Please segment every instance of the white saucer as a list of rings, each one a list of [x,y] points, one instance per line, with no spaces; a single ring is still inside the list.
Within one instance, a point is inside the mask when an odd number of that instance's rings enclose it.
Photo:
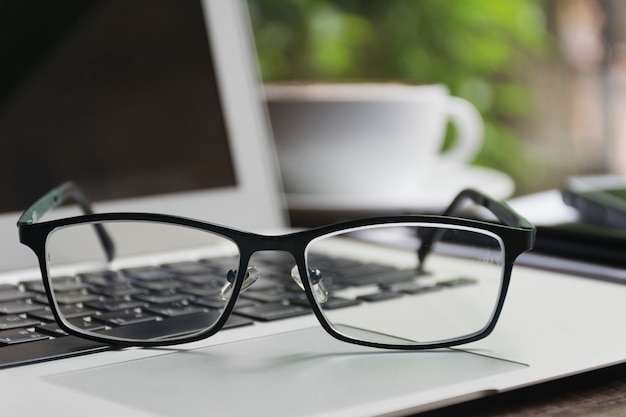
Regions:
[[[515,188],[514,181],[507,175],[499,171],[482,167],[470,166],[449,167],[443,172],[426,181],[411,192],[401,193],[391,196],[383,196],[373,193],[367,195],[353,194],[314,194],[286,194],[288,209],[305,210],[360,211],[384,211],[440,209],[445,208],[460,191],[466,188],[474,188],[496,199],[504,199],[511,196]]]

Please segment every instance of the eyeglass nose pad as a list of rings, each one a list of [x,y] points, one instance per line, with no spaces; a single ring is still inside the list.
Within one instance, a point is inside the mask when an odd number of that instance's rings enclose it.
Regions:
[[[323,303],[328,302],[328,291],[323,283],[323,277],[321,272],[317,269],[309,269],[312,290],[315,298],[318,302]],[[297,265],[291,269],[291,276],[300,288],[304,291],[304,286]]]
[[[227,274],[227,282],[221,287],[219,295],[222,300],[228,300],[232,296],[233,288],[233,284],[236,278],[237,274],[237,269],[230,269]],[[260,275],[259,271],[257,270],[255,266],[249,266],[246,271],[246,272],[242,286],[241,293],[247,289],[259,279]]]

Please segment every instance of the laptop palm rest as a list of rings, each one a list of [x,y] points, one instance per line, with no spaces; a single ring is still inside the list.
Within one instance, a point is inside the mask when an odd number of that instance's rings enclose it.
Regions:
[[[355,346],[335,340],[317,327],[188,351],[182,351],[95,368],[47,377],[47,382],[86,394],[121,403],[133,408],[164,416],[249,415],[281,415],[288,409],[290,415],[309,415],[357,407],[366,400],[395,398],[471,380],[526,368],[526,365],[457,350],[446,350],[415,352],[386,351]]]

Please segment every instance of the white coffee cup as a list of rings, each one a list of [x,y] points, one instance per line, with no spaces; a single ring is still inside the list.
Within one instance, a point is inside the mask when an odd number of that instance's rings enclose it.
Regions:
[[[447,88],[443,85],[357,84],[286,84],[265,86],[265,93],[286,193],[292,195],[320,195],[363,196],[366,192],[376,198],[395,197],[412,192],[439,175],[445,175],[447,168],[467,164],[476,156],[482,145],[484,127],[481,116],[472,104],[463,99],[450,96]],[[455,125],[457,134],[452,146],[443,153],[442,148],[448,120]]]

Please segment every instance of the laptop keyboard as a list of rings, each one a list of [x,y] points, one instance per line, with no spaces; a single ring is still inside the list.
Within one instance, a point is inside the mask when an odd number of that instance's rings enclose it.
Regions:
[[[217,295],[224,281],[224,273],[214,273],[220,264],[232,265],[232,259],[215,259],[124,269],[120,271],[106,271],[56,278],[57,299],[66,316],[76,325],[92,329],[132,325],[138,326],[138,331],[160,317],[176,318],[221,308],[225,302]],[[22,282],[16,285],[0,284],[0,368],[25,364],[112,349],[114,347],[68,335],[58,327],[48,304],[41,278]],[[234,310],[224,329],[250,325],[255,323],[286,319],[313,313],[305,294],[289,276],[294,259],[276,254],[256,258],[254,263],[263,277],[240,296]],[[342,308],[366,302],[377,302],[424,290],[423,286],[417,287],[410,282],[416,271],[404,271],[386,266],[330,257],[318,260],[318,265],[323,261],[326,270],[334,270],[333,276],[323,281],[331,294],[324,308]],[[333,298],[333,290],[356,285],[374,285],[374,290],[353,299]],[[461,279],[437,283],[427,290],[437,290],[468,283]],[[111,277],[121,273],[131,278],[117,281]]]

